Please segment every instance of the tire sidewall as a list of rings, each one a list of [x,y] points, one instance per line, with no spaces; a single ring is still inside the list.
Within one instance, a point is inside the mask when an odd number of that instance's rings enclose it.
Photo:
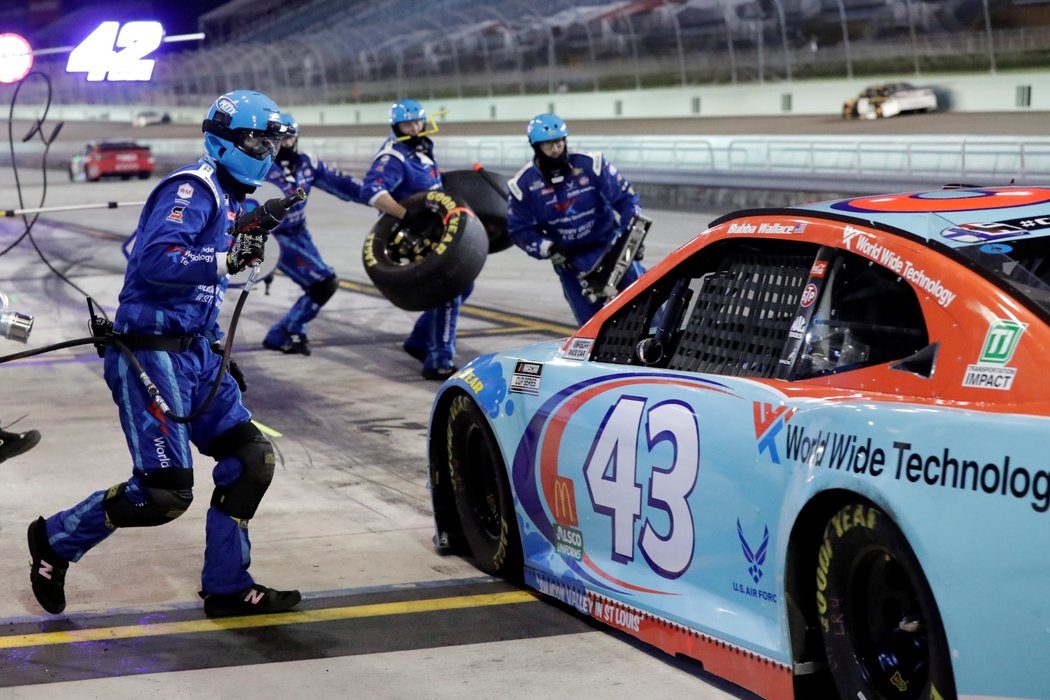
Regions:
[[[402,202],[407,208],[425,207],[444,223],[439,236],[431,236],[431,245],[424,255],[402,264],[389,256],[389,245],[399,227],[399,220],[389,215],[381,216],[365,239],[362,254],[365,270],[374,285],[386,298],[400,308],[411,311],[420,311],[434,308],[452,300],[467,290],[480,273],[487,256],[488,244],[485,230],[471,209],[443,191],[433,190],[411,195]]]
[[[448,464],[453,494],[464,537],[479,568],[487,573],[513,580],[521,579],[522,572],[522,550],[514,501],[505,466],[493,434],[481,412],[470,398],[461,394],[450,403],[447,421],[447,444]],[[473,507],[477,499],[472,490],[480,485],[470,483],[470,472],[479,468],[487,469],[496,486],[499,512],[499,537],[494,537],[486,531]],[[465,440],[467,434],[473,430],[479,430],[488,455],[485,465],[468,465]]]
[[[855,503],[841,508],[829,521],[824,531],[817,559],[816,582],[817,612],[829,668],[842,698],[868,697],[877,699],[881,695],[865,677],[855,652],[856,643],[846,631],[850,627],[849,611],[843,603],[855,565],[874,550],[887,550],[905,570],[917,595],[927,633],[928,657],[927,683],[920,698],[941,697],[945,699],[955,697],[954,683],[949,651],[937,605],[918,561],[900,530],[882,510],[870,504]],[[931,695],[934,688],[939,695]]]

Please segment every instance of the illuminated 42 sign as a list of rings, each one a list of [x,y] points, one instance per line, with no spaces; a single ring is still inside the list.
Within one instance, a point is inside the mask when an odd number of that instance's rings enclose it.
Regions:
[[[115,21],[107,21],[102,23],[70,52],[66,66],[67,73],[86,73],[87,81],[145,81],[150,79],[155,65],[155,60],[146,57],[158,48],[164,39],[163,25],[155,21],[135,21],[122,24]]]

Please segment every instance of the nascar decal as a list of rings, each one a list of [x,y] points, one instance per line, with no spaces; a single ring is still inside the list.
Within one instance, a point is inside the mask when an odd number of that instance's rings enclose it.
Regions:
[[[874,234],[846,225],[843,230],[843,242],[846,249],[860,254],[879,263],[935,298],[942,307],[947,308],[957,296],[955,292],[947,288],[939,279],[927,274],[926,270],[919,268],[910,260],[878,242]]]
[[[510,393],[520,393],[534,395],[538,395],[540,388],[540,381],[543,367],[542,363],[518,361],[513,372],[509,389]]]
[[[715,392],[739,399],[726,385],[710,380],[669,374],[627,373],[586,380],[569,386],[550,398],[532,417],[516,449],[511,474],[521,507],[544,539],[574,573],[589,584],[610,591],[670,594],[666,591],[642,587],[608,573],[586,554],[588,547],[608,547],[610,559],[626,565],[643,559],[649,570],[670,581],[684,574],[691,564],[695,542],[694,523],[688,500],[699,479],[700,441],[699,421],[690,405],[678,400],[651,401],[640,396],[642,388],[663,385]],[[605,523],[608,535],[600,544],[586,541],[578,526],[585,514],[590,523]]]
[[[855,198],[831,205],[832,209],[843,211],[871,213],[948,212],[982,210],[1033,205],[1050,202],[1050,188],[978,188],[940,191]]]
[[[1007,366],[1028,324],[1012,320],[996,319],[989,327],[977,363],[969,365],[963,380],[963,386],[1007,391],[1011,389],[1017,368]]]

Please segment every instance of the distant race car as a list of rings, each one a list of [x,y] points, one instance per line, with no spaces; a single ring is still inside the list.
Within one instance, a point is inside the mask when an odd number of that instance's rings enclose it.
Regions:
[[[162,113],[154,111],[144,111],[135,115],[132,120],[132,126],[140,128],[156,124],[166,124],[171,122],[171,116],[167,113]]]
[[[874,119],[891,117],[902,113],[913,112],[935,112],[938,106],[935,92],[929,88],[919,88],[907,83],[888,83],[870,86],[858,96],[847,100],[843,106],[842,114],[844,118]]]
[[[105,141],[88,143],[82,153],[72,157],[68,168],[70,181],[97,181],[105,177],[119,177],[124,180],[135,176],[144,180],[156,171],[156,163],[149,146],[139,144],[132,141]]]
[[[1050,563],[1044,553],[1050,537],[1050,393],[1043,382],[1050,367],[1050,188],[965,188],[860,198],[781,209],[745,211],[723,217],[615,298],[571,337],[478,357],[442,385],[432,407],[427,446],[438,547],[443,552],[471,554],[482,571],[516,580],[666,651],[699,659],[707,670],[767,698],[1046,698],[1049,687]]]

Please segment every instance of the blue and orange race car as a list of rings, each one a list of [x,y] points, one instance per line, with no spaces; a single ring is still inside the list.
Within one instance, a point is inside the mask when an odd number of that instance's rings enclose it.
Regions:
[[[472,554],[481,570],[516,580],[672,653],[695,657],[710,671],[767,698],[1049,698],[1050,583],[1050,385],[1044,384],[1050,356],[1050,188],[964,188],[860,198],[781,209],[745,211],[726,216],[657,265],[569,338],[478,357],[443,385],[433,404],[429,438],[431,483],[439,547]]]

